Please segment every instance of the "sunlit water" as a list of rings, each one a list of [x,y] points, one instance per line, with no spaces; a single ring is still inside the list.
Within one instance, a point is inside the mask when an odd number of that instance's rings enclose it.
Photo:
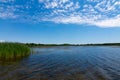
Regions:
[[[0,64],[0,80],[120,80],[120,47],[89,47],[85,46],[85,47],[74,46],[64,47],[60,46],[58,47],[49,47],[37,48],[33,48],[35,52],[28,57],[18,62],[7,65]]]

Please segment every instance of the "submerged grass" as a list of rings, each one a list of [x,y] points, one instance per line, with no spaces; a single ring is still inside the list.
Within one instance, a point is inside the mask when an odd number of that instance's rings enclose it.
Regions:
[[[16,60],[24,57],[29,55],[30,53],[30,48],[27,46],[23,44],[19,43],[10,43],[4,42],[6,43],[0,43],[0,60]]]

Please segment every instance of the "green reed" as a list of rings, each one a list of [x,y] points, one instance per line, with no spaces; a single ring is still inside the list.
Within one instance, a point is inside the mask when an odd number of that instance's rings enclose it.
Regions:
[[[27,46],[23,44],[19,43],[11,43],[3,42],[5,43],[0,43],[0,60],[9,60],[14,59],[14,60],[22,58],[25,56],[28,56],[30,53],[30,48]]]

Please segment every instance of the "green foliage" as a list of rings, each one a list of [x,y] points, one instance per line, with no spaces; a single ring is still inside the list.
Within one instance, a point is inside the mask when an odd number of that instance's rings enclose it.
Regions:
[[[43,46],[41,47],[46,46],[44,47],[51,46],[79,46],[75,44],[66,44],[68,43],[64,44],[42,44],[30,43],[26,43],[27,46],[32,47],[39,47]]]
[[[120,46],[120,43],[103,43],[101,44],[84,44],[81,46]]]
[[[0,43],[0,60],[8,60],[21,58],[30,54],[30,48],[27,46],[23,44],[19,43],[10,43],[4,42],[6,43]]]
[[[30,47],[39,47],[43,46],[41,47],[45,46],[43,47],[52,46],[120,46],[120,43],[108,43],[94,44],[66,44],[68,43],[64,44],[43,44],[29,43],[24,44]]]

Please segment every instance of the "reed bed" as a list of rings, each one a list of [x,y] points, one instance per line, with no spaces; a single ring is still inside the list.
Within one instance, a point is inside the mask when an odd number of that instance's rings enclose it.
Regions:
[[[23,44],[19,43],[11,43],[3,42],[5,43],[0,43],[0,60],[14,60],[22,58],[29,55],[30,53],[30,48],[27,46]]]

